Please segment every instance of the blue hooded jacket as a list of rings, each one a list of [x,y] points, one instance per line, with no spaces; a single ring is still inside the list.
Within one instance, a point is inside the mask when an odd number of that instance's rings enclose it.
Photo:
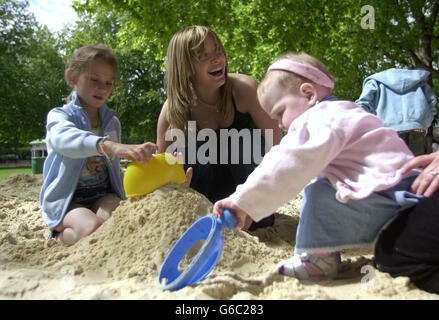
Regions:
[[[71,102],[63,106],[52,109],[47,115],[46,132],[46,140],[48,155],[43,166],[43,183],[40,195],[43,219],[49,228],[53,229],[61,223],[65,215],[77,185],[81,170],[85,163],[87,158],[92,156],[101,155],[97,150],[96,143],[103,138],[92,133],[90,121],[85,111],[80,105],[76,92],[73,92]],[[120,142],[120,123],[113,111],[105,104],[98,109],[102,120],[102,129],[103,135],[116,142]],[[108,169],[112,189],[120,199],[126,199],[123,187],[123,174],[120,168],[120,158],[114,157],[110,167],[109,162],[105,157],[105,162]]]
[[[390,127],[398,131],[402,131],[416,129],[423,129],[427,130],[431,125],[434,118],[437,112],[436,107],[437,99],[431,87],[427,84],[426,79],[429,75],[429,72],[421,70],[398,69],[392,68],[370,76],[364,80],[362,93],[356,103],[367,111],[376,115],[381,119],[386,127]]]

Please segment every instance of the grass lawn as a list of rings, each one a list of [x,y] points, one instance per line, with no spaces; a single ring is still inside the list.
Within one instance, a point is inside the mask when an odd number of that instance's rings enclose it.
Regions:
[[[0,181],[1,181],[6,178],[8,178],[8,177],[18,173],[22,173],[31,174],[32,172],[32,168],[30,167],[18,167],[16,168],[0,168]]]

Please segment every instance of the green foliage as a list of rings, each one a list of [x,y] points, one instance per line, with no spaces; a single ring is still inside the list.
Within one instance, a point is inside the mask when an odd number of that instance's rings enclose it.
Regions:
[[[63,63],[57,51],[56,41],[46,27],[39,26],[32,15],[27,10],[28,3],[16,1],[2,2],[0,4],[0,76],[0,114],[0,144],[1,148],[0,153],[7,152],[16,152],[23,146],[28,146],[29,142],[35,139],[44,137],[45,132],[44,127],[46,113],[52,107],[60,104],[65,93],[65,85],[63,81]]]
[[[437,40],[439,38],[437,17],[439,1],[417,0],[394,0],[390,1],[372,0],[268,0],[201,0],[197,1],[179,0],[164,0],[160,1],[146,0],[88,0],[85,4],[77,1],[76,9],[80,11],[94,12],[100,8],[130,15],[130,19],[122,25],[121,39],[126,46],[143,50],[149,54],[154,54],[161,61],[165,55],[167,44],[174,32],[183,27],[194,24],[207,25],[217,32],[226,47],[231,71],[247,73],[260,80],[270,62],[278,55],[287,51],[305,51],[319,58],[326,63],[339,80],[335,92],[340,98],[355,100],[360,95],[364,78],[371,74],[392,67],[425,69],[431,72],[435,79],[438,75],[436,59],[439,52]],[[369,28],[373,18],[373,29]]]
[[[76,24],[55,35],[39,25],[28,11],[28,1],[10,1],[0,0],[0,98],[0,149],[12,151],[44,135],[45,115],[50,108],[61,105],[69,90],[64,81],[64,67],[74,49],[87,44],[105,43],[116,52],[120,64],[121,80],[108,102],[116,111],[121,122],[124,142],[155,141],[157,119],[165,97],[163,85],[165,56],[168,43],[174,33],[184,27],[196,24],[209,26],[219,35],[226,49],[230,71],[249,74],[258,80],[262,79],[268,66],[275,57],[287,51],[305,51],[321,59],[338,79],[334,92],[339,98],[354,100],[361,94],[363,80],[369,75],[392,67],[425,69],[432,73],[430,84],[436,88],[439,81],[438,57],[439,53],[439,0],[421,0],[215,0],[81,0],[75,1],[75,7],[80,19]]]
[[[113,49],[118,58],[121,78],[120,84],[116,87],[107,103],[111,107],[115,109],[122,125],[123,142],[137,143],[156,140],[156,123],[160,111],[165,99],[163,88],[163,81],[164,73],[162,69],[162,61],[155,60],[155,55],[146,53],[140,49],[128,47],[122,39],[123,35],[122,25],[129,24],[129,18],[127,14],[108,11],[98,8],[90,15],[82,15],[80,20],[74,27],[63,31],[70,36],[64,45],[67,57],[71,55],[73,50],[84,45],[103,43]]]

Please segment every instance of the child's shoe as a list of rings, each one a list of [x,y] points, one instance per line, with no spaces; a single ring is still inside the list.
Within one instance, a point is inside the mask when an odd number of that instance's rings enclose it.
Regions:
[[[294,254],[290,259],[279,262],[275,269],[277,273],[303,280],[310,279],[333,278],[337,276],[339,266],[341,262],[339,252],[331,252],[333,253],[310,254],[306,253],[298,254]]]

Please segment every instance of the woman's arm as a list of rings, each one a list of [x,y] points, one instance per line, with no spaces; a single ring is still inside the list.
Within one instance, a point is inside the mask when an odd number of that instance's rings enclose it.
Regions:
[[[172,142],[173,141],[166,141],[165,137],[166,135],[166,131],[167,131],[169,127],[169,123],[166,116],[167,112],[167,100],[166,100],[163,106],[158,119],[157,128],[157,138],[156,143],[158,147],[160,153],[165,152],[167,148]]]
[[[166,141],[166,133],[169,128],[169,123],[166,116],[167,110],[167,99],[163,106],[159,116],[157,127],[157,139],[156,143],[158,148],[158,153],[166,152],[166,149],[171,145],[172,141]],[[186,182],[182,183],[183,186],[189,187],[190,185],[193,174],[193,168],[189,167],[186,171],[186,178],[187,178]],[[177,154],[175,151],[174,155],[177,159],[179,163],[184,164],[184,158],[182,154]]]

